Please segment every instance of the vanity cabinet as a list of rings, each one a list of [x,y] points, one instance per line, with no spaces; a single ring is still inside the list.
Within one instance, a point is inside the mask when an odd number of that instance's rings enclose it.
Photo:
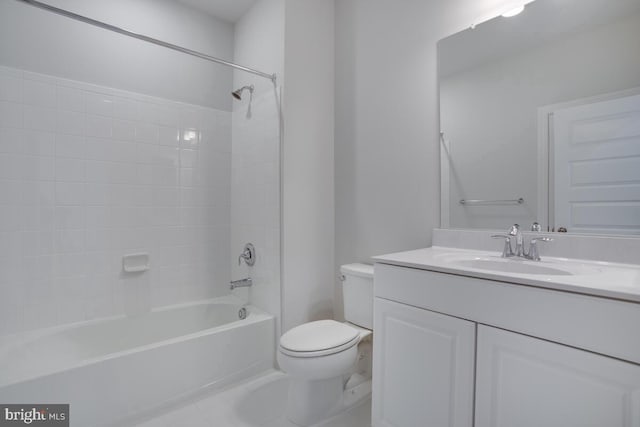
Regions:
[[[640,340],[636,330],[640,320],[640,304],[476,278],[376,263],[374,315],[374,360],[372,426],[378,427],[640,427]]]
[[[479,325],[477,340],[477,366],[475,427],[623,427],[640,426],[640,366],[566,346],[490,327]]]
[[[413,426],[438,426],[469,427],[473,416],[473,398],[476,325],[472,322],[377,298],[374,304],[374,329],[377,335],[374,341],[373,387],[376,392],[376,399],[373,409],[376,426],[394,427]]]

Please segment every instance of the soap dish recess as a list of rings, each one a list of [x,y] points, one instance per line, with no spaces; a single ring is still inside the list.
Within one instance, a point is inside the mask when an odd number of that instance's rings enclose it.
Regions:
[[[136,253],[134,254],[130,254],[124,255],[122,259],[123,267],[124,272],[131,273],[137,273],[141,272],[148,271],[150,267],[149,264],[149,253]]]

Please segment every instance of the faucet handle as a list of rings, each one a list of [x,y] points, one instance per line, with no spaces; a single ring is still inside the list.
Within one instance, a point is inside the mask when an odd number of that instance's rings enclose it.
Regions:
[[[528,258],[535,261],[540,261],[541,259],[539,255],[539,252],[537,244],[539,242],[550,242],[555,239],[549,237],[543,236],[533,236],[530,241],[529,251]]]
[[[508,235],[504,235],[498,234],[500,235],[492,235],[491,238],[498,239],[504,239],[504,244],[503,251],[501,256],[504,258],[510,257],[514,256],[513,250],[511,244],[511,237],[513,236]]]
[[[491,235],[491,238],[497,239],[502,238],[509,240],[512,236],[505,234],[499,234],[495,235]]]
[[[238,265],[240,265],[243,259],[248,266],[252,266],[255,264],[256,254],[254,245],[248,242],[244,247],[242,252],[238,258]]]
[[[545,242],[550,242],[554,240],[554,239],[549,237],[543,236],[532,236],[531,241],[531,243],[537,243],[538,241]]]

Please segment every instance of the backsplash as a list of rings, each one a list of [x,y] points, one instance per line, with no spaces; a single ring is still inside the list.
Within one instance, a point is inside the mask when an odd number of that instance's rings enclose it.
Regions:
[[[231,156],[231,113],[0,66],[0,288],[4,297],[0,300],[0,335],[9,333],[124,313],[134,314],[153,307],[227,294],[229,279]],[[148,251],[152,270],[138,275],[122,273],[122,255]]]

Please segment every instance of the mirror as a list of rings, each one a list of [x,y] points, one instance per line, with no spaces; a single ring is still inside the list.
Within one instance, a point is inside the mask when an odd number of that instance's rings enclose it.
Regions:
[[[640,234],[640,0],[537,0],[527,4],[523,12],[513,17],[498,17],[441,40],[438,45],[441,141],[442,228],[506,229],[510,224],[519,223],[526,230],[535,220],[542,225],[542,230],[555,231],[562,227],[573,233]]]

